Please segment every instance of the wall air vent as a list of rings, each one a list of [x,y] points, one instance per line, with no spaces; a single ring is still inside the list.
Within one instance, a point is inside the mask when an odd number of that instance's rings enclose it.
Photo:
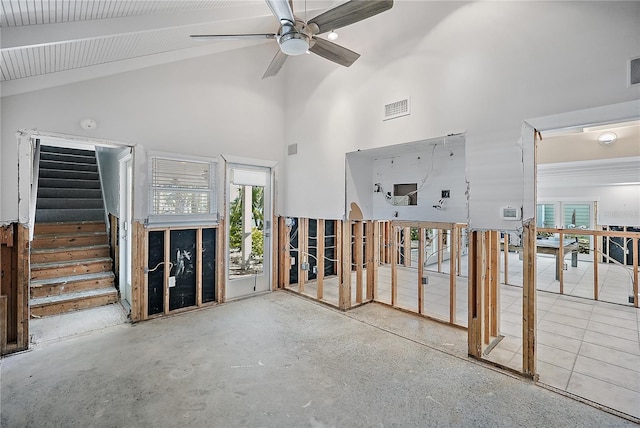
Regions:
[[[288,145],[288,155],[293,155],[297,154],[297,144],[292,144]]]
[[[635,85],[640,84],[640,57],[632,59],[629,62],[629,85]]]
[[[410,114],[410,100],[411,99],[407,98],[402,100],[387,104],[384,107],[384,115],[383,120],[387,120],[408,115]]]

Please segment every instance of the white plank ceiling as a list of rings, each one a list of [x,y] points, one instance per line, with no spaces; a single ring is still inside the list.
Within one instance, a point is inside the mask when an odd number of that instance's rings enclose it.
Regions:
[[[124,71],[193,56],[204,55],[265,42],[261,41],[196,41],[189,38],[190,34],[270,33],[277,31],[278,24],[263,0],[21,0],[0,0],[0,83],[2,87],[2,96]],[[318,0],[299,2],[318,13],[340,2]]]

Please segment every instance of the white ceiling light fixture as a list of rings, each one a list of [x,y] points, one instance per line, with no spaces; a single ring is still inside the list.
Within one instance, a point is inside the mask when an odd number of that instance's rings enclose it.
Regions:
[[[334,41],[338,39],[338,33],[336,33],[333,29],[327,36],[328,39],[332,41]]]
[[[598,137],[598,140],[601,145],[606,146],[612,145],[617,140],[617,136],[615,133],[611,132],[605,132]]]

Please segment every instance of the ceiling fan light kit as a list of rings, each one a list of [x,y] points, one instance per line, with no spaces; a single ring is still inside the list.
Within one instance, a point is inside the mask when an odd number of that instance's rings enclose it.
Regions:
[[[329,40],[337,40],[338,36],[335,30],[355,23],[376,15],[392,8],[394,0],[351,0],[335,7],[313,18],[306,22],[294,16],[291,3],[287,0],[265,0],[273,14],[280,24],[279,33],[257,34],[213,35],[190,35],[195,39],[224,40],[256,38],[275,39],[279,47],[278,51],[265,72],[263,78],[274,76],[278,73],[288,56],[295,56],[307,53],[313,53],[348,68],[361,56],[360,55]],[[315,37],[326,32],[330,32],[326,39]]]

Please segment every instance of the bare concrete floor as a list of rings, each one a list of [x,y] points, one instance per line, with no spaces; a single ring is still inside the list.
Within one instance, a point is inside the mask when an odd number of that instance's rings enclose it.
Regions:
[[[455,328],[404,314],[379,304],[370,304],[345,314],[288,293],[278,292],[177,316],[133,325],[119,325],[78,336],[45,343],[32,351],[4,358],[0,367],[0,421],[3,427],[78,426],[140,427],[183,426],[229,427],[234,426],[315,427],[332,426],[528,426],[579,426],[584,427],[635,426],[630,422],[517,378],[468,360],[455,342]],[[449,347],[452,355],[438,350]]]

